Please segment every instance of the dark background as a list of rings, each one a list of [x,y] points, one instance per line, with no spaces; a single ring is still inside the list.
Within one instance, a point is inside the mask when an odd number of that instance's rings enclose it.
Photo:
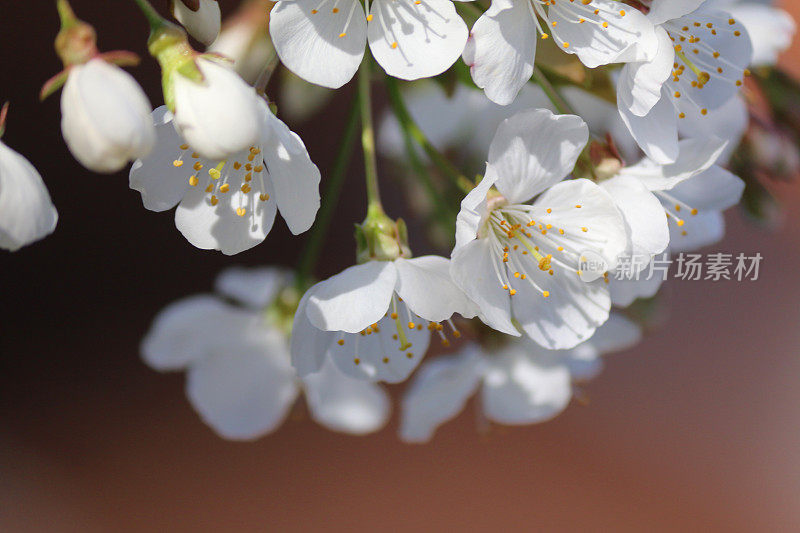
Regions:
[[[305,238],[291,238],[280,220],[264,244],[233,259],[191,247],[174,227],[172,213],[154,214],[143,209],[139,194],[128,189],[126,174],[99,177],[75,164],[60,137],[58,95],[39,105],[38,88],[61,67],[50,46],[58,27],[54,2],[0,0],[0,99],[12,102],[5,142],[31,160],[43,175],[61,216],[54,236],[14,254],[0,252],[0,531],[120,531],[430,529],[660,530],[793,531],[800,527],[800,235],[797,185],[778,189],[787,211],[780,231],[758,229],[732,211],[728,238],[715,249],[765,255],[760,282],[671,282],[664,291],[671,312],[665,325],[634,350],[611,358],[603,375],[584,389],[589,405],[574,403],[562,417],[543,425],[478,432],[473,408],[441,429],[430,446],[406,446],[396,440],[396,418],[378,435],[359,439],[330,433],[309,422],[301,409],[275,434],[249,444],[224,442],[202,424],[182,395],[183,376],[153,373],[138,360],[138,343],[156,312],[173,300],[210,289],[215,273],[232,264],[293,264]],[[145,55],[146,26],[130,1],[73,0],[77,15],[97,25],[101,50],[130,49],[145,56],[135,73],[156,106],[161,102],[157,66]],[[318,275],[331,275],[352,262],[352,223],[364,217],[361,161],[354,159]],[[317,121],[290,125],[299,132],[324,175],[330,169],[351,93],[347,86]],[[395,205],[400,192],[389,183],[383,194]],[[220,0],[228,13],[236,2]]]

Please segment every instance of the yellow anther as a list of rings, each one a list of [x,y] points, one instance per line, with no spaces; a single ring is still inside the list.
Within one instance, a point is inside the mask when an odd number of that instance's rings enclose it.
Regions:
[[[543,291],[543,297],[548,298],[550,295],[549,291]]]
[[[210,199],[211,204],[212,206],[216,206],[217,205],[219,200],[218,199],[217,197],[212,195]]]
[[[197,176],[195,175],[191,175],[193,176],[190,176],[188,181],[191,186],[197,186],[199,182],[199,180]]]
[[[246,213],[246,209],[242,207],[238,208],[237,207],[236,213],[238,216],[243,217],[244,217]]]
[[[182,160],[174,160],[173,162],[173,166],[177,168],[181,167],[184,163]]]
[[[341,339],[337,341],[338,345],[343,346],[345,343],[344,339]]]
[[[230,185],[228,184],[223,184],[219,189],[221,193],[227,193],[230,189]]]
[[[260,194],[259,197],[260,201],[264,202],[268,200],[269,200],[270,197],[269,194]]]

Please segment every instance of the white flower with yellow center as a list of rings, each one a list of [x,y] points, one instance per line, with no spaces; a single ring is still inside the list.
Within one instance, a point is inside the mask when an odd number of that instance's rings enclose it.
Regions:
[[[455,312],[471,319],[475,314],[474,306],[450,279],[448,259],[436,256],[425,256],[411,259],[399,258],[392,261],[371,261],[348,268],[339,274],[315,285],[303,296],[295,317],[292,341],[292,361],[301,377],[317,371],[329,356],[340,370],[358,379],[395,383],[404,381],[418,365],[427,351],[432,333],[441,337],[443,344],[448,344],[447,333],[460,338],[460,333],[450,319]]]
[[[518,336],[521,330],[537,343],[550,349],[570,348],[586,340],[607,320],[611,304],[606,280],[598,279],[608,270],[613,270],[628,244],[625,222],[609,194],[591,181],[584,179],[562,181],[572,170],[588,139],[588,128],[579,117],[568,115],[555,116],[548,110],[532,110],[512,116],[501,124],[490,147],[486,175],[481,182],[462,202],[457,224],[456,245],[452,253],[451,272],[453,279],[480,308],[480,318],[495,330]],[[583,267],[591,262],[592,267],[589,272]],[[535,197],[533,205],[524,203]]]
[[[492,101],[504,105],[511,103],[519,91],[532,75],[538,38],[552,38],[563,51],[576,55],[589,68],[617,62],[648,61],[654,57],[658,47],[653,24],[638,10],[620,2],[609,0],[494,0],[489,8],[473,26],[463,57],[470,67],[473,79]]]
[[[163,106],[153,113],[158,135],[157,147],[146,159],[135,161],[130,173],[130,186],[141,193],[145,208],[155,211],[164,211],[176,206],[175,224],[188,241],[199,248],[219,250],[228,255],[239,253],[262,242],[271,229],[278,209],[294,235],[302,233],[312,225],[320,204],[319,190],[320,172],[311,160],[301,139],[271,112],[263,100],[258,108],[258,121],[260,125],[260,143],[220,161],[205,159],[178,135],[172,123],[172,114]]]
[[[701,0],[655,0],[648,17],[657,27],[659,46],[657,55],[652,61],[628,64],[622,70],[617,90],[618,107],[621,117],[641,148],[650,158],[659,163],[672,163],[678,156],[678,128],[687,131],[699,130],[705,132],[701,123],[714,111],[722,107],[736,96],[748,71],[753,51],[749,36],[743,25],[727,12],[699,7]]]
[[[406,442],[424,443],[430,440],[438,426],[456,417],[463,409],[468,399],[480,390],[479,408],[488,420],[506,425],[526,425],[544,422],[555,417],[567,407],[573,396],[572,381],[583,381],[593,378],[602,368],[601,355],[630,348],[640,340],[641,332],[637,326],[620,315],[613,314],[590,340],[570,350],[558,351],[547,350],[532,343],[516,340],[495,350],[484,348],[471,344],[455,355],[438,357],[426,363],[420,370],[403,398],[399,436]]]
[[[390,410],[390,401],[385,391],[378,386],[344,376],[329,360],[317,372],[300,380],[291,366],[287,333],[272,318],[272,313],[264,311],[292,281],[287,272],[267,268],[252,270],[232,269],[222,273],[215,285],[219,294],[235,301],[233,305],[214,295],[198,295],[171,304],[158,315],[142,344],[142,357],[149,366],[160,371],[187,371],[186,391],[189,401],[208,425],[225,438],[239,440],[255,439],[277,429],[289,413],[300,392],[304,392],[311,418],[331,430],[360,435],[378,430],[386,423]]]
[[[451,0],[375,0],[364,7],[358,0],[280,0],[272,9],[270,17],[270,33],[281,62],[300,77],[312,83],[332,88],[339,88],[351,79],[361,63],[367,42],[375,59],[391,76],[411,80],[438,75],[448,69],[460,56],[467,40],[468,30],[463,20],[459,17]]]

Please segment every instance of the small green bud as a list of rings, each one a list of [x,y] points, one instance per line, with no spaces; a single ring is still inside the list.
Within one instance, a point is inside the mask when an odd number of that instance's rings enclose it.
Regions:
[[[355,235],[357,246],[357,263],[361,264],[372,260],[389,261],[402,257],[407,258],[413,257],[408,242],[408,234],[405,222],[401,219],[395,221],[390,218],[380,209],[371,209],[363,224],[357,225]]]

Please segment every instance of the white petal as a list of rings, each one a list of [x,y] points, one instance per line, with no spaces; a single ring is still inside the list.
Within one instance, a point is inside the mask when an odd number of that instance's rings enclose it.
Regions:
[[[741,179],[730,172],[715,165],[691,179],[684,181],[669,191],[669,195],[700,211],[723,211],[738,204],[744,191],[745,185]]]
[[[458,313],[467,318],[473,318],[477,313],[476,307],[453,282],[450,273],[450,260],[439,256],[424,256],[407,260],[402,258],[395,260],[395,266],[398,274],[397,293],[405,302],[413,313],[429,321],[440,322],[450,318],[454,313]]]
[[[282,289],[291,282],[292,276],[289,270],[275,267],[258,267],[254,268],[232,267],[222,271],[215,281],[215,289],[218,293],[239,303],[255,309],[262,309],[270,304]]]
[[[188,371],[186,391],[190,401],[206,423],[224,438],[239,440],[252,440],[273,431],[281,424],[295,400],[298,392],[294,371],[290,364],[285,339],[279,332],[271,330],[256,330],[238,341],[229,343],[216,354],[192,365]]]
[[[485,219],[488,215],[487,204],[487,194],[496,181],[497,175],[486,175],[477,186],[470,191],[461,202],[461,208],[457,216],[456,227],[456,243],[453,252],[458,250],[475,239]]]
[[[725,223],[723,215],[719,212],[715,211],[707,211],[686,219],[686,224],[680,228],[675,224],[670,224],[671,240],[670,245],[670,249],[677,252],[682,251],[693,251],[716,243],[722,240],[725,234]]]
[[[368,382],[351,378],[337,369],[327,357],[325,363],[318,373],[309,375],[304,378],[306,400],[312,417],[315,421],[331,430],[356,435],[364,435],[381,429],[387,423],[391,409],[391,403],[388,395],[382,387]]]
[[[374,17],[368,24],[368,40],[372,54],[389,75],[403,79],[412,80],[438,75],[448,69],[460,56],[466,43],[468,34],[467,26],[457,13],[452,0],[376,0],[371,5],[370,14]]]
[[[401,439],[407,442],[421,443],[429,441],[438,427],[443,423],[456,417],[463,409],[467,401],[476,391],[480,382],[484,365],[484,359],[476,345],[469,345],[456,356],[440,356],[422,366],[417,373],[413,382],[403,397],[401,419],[399,433]]]
[[[479,308],[481,320],[491,327],[501,332],[516,336],[521,335],[511,321],[509,293],[502,289],[502,284],[498,278],[492,263],[494,259],[488,239],[477,239],[454,251],[451,260],[451,275],[453,280]]]
[[[173,74],[175,110],[174,124],[178,131],[190,146],[205,158],[213,160],[222,160],[232,154],[249,148],[257,144],[260,130],[258,99],[253,88],[246,84],[235,71],[214,61],[201,58],[195,61],[204,77],[204,81],[198,83],[178,73]]]
[[[658,51],[658,41],[653,24],[639,11],[634,8],[627,9],[618,2],[610,0],[593,0],[591,6],[586,6],[579,2],[559,0],[549,8],[548,15],[552,26],[551,31],[554,39],[564,51],[578,55],[579,59],[590,68],[617,62],[650,61]]]
[[[302,296],[295,314],[293,325],[290,348],[292,364],[301,378],[319,371],[323,364],[326,352],[334,338],[334,334],[317,328],[311,324],[306,313],[308,300],[314,288],[314,286]]]
[[[146,156],[154,146],[155,132],[150,115],[152,109],[146,96],[134,78],[121,69],[100,59],[94,59],[85,64],[73,67],[63,90],[61,101],[62,119],[61,127],[64,138],[73,155],[82,165],[96,172],[111,173],[122,169],[129,161]]]
[[[268,170],[275,194],[278,209],[292,233],[296,235],[309,229],[313,223],[320,205],[319,185],[320,181],[320,171],[312,161],[300,137],[289,129],[285,124],[267,110],[265,139],[262,143],[263,158]]]
[[[659,40],[659,49],[653,61],[649,62],[628,63],[622,70],[617,88],[618,99],[633,115],[644,116],[655,106],[662,97],[662,87],[665,81],[671,76],[675,57],[674,45],[666,31],[660,27],[656,29],[656,34]]]
[[[599,328],[594,336],[588,342],[581,346],[590,346],[599,355],[623,351],[631,348],[640,342],[642,338],[642,332],[640,327],[633,322],[617,312],[610,314],[609,320],[603,326]]]
[[[181,0],[173,0],[172,4],[174,17],[179,23],[185,27],[189,34],[207,46],[211,44],[217,37],[220,31],[221,25],[221,12],[217,0],[199,0],[199,10],[193,11],[186,6]]]
[[[634,138],[645,154],[657,163],[666,164],[674,162],[678,155],[678,113],[672,103],[666,87],[662,88],[662,97],[647,115],[641,117],[633,114],[621,101],[618,106],[621,118]]]
[[[142,358],[150,367],[160,371],[179,370],[212,354],[222,335],[223,341],[235,337],[245,324],[252,320],[253,315],[225,304],[218,298],[208,295],[199,295],[180,300],[169,305],[156,316],[151,327],[141,345]]]
[[[175,222],[178,229],[190,243],[199,248],[218,250],[227,255],[233,255],[249,249],[261,243],[271,230],[277,210],[271,183],[266,179],[265,186],[269,199],[262,202],[253,194],[244,194],[236,183],[232,184],[230,193],[217,193],[218,205],[212,205],[209,195],[201,185],[190,187],[177,209],[175,215]],[[237,209],[244,209],[244,216],[239,216]]]
[[[334,5],[320,5],[319,0],[280,0],[270,12],[270,34],[281,61],[288,69],[309,82],[331,88],[339,88],[350,80],[358,69],[364,54],[367,36],[367,23],[363,8],[357,0],[341,0]]]
[[[141,193],[143,203],[146,209],[158,212],[167,210],[176,206],[190,188],[188,179],[193,172],[184,165],[178,167],[174,164],[183,151],[179,148],[184,142],[173,126],[173,117],[165,105],[152,112],[152,121],[156,128],[157,142],[155,147],[146,158],[136,160],[130,169],[129,182],[130,188]]]
[[[646,158],[636,164],[621,170],[620,175],[629,176],[639,180],[651,191],[670,189],[678,184],[703,172],[712,166],[718,159],[727,145],[726,141],[712,137],[681,140],[679,144],[678,156],[673,163],[664,165]]]
[[[693,12],[707,0],[653,0],[648,17],[653,24],[659,25],[671,20],[676,19]]]
[[[372,326],[362,333],[354,334],[339,332],[335,335],[336,342],[330,342],[329,355],[340,370],[353,378],[372,382],[383,381],[390,383],[399,383],[405,381],[419,364],[428,350],[431,334],[423,320],[408,312],[404,302],[397,302],[392,309],[399,316],[396,320],[387,315],[377,322],[377,330]],[[411,328],[408,322],[412,322],[415,327]]]
[[[360,265],[353,266],[334,276],[316,285],[312,290],[308,302],[307,315],[312,324],[321,330],[356,333],[377,322],[385,315],[389,307],[397,280],[397,270],[392,262],[382,261],[371,261]]]
[[[696,139],[713,137],[729,142],[716,162],[720,164],[725,164],[739,147],[742,139],[750,123],[750,115],[747,103],[743,97],[740,95],[730,99],[726,104],[714,110],[710,110],[707,115],[695,113],[687,115],[685,119],[679,121],[679,131],[683,137]]]
[[[520,90],[530,78],[532,74],[538,36],[534,18],[527,0],[519,0],[508,2],[501,2],[494,0],[490,8],[473,24],[463,55],[464,62],[470,67],[472,78],[478,87],[484,89],[487,97],[497,104],[506,105],[512,102]]]
[[[752,65],[757,66],[770,66],[776,64],[780,53],[788,49],[791,45],[796,29],[796,25],[790,14],[783,10],[768,6],[742,2],[729,8],[732,15],[742,23],[750,36],[753,46],[753,52]]]
[[[488,419],[499,423],[519,425],[543,422],[553,418],[566,408],[572,396],[569,369],[558,355],[530,354],[523,344],[515,344],[489,359],[491,365],[487,371],[481,395],[483,409]]]
[[[643,298],[651,298],[655,296],[659,290],[663,282],[663,277],[656,272],[650,275],[648,270],[643,270],[638,275],[638,279],[616,279],[612,277],[609,284],[612,302],[615,307],[625,308],[631,305],[636,299]]]
[[[588,128],[581,118],[573,115],[555,115],[546,108],[519,113],[501,123],[489,149],[487,175],[497,176],[496,187],[511,204],[523,203],[568,175],[573,169],[576,161],[588,141],[589,133]]]
[[[631,243],[630,256],[635,259],[644,258],[648,263],[651,256],[663,252],[669,244],[669,230],[667,221],[660,203],[641,181],[631,176],[617,176],[601,183],[601,187],[610,194],[624,218],[630,237]]]
[[[21,155],[0,141],[0,248],[14,251],[41,239],[54,231],[58,218],[58,213],[53,205],[46,187],[41,177],[31,163]]]

